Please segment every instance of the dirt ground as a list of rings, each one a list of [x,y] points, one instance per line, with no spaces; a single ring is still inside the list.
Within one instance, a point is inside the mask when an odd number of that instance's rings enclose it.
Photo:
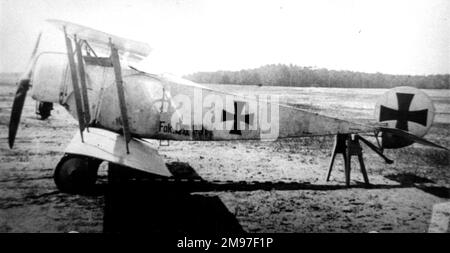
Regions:
[[[155,146],[168,162],[179,161],[188,163],[202,177],[207,180],[264,181],[291,183],[289,187],[277,187],[248,190],[230,189],[223,191],[197,192],[191,195],[218,197],[246,232],[427,232],[434,204],[450,201],[450,153],[417,145],[399,150],[387,150],[387,156],[395,160],[394,164],[388,165],[367,148],[364,155],[369,177],[373,187],[369,189],[364,188],[357,163],[353,161],[352,188],[344,188],[344,177],[341,158],[337,158],[330,182],[325,181],[333,140],[330,136],[317,138],[291,139],[273,142],[170,142],[170,146],[159,146],[159,141],[153,141]],[[2,84],[0,88],[0,232],[103,232],[104,195],[90,196],[72,195],[59,192],[54,185],[52,177],[53,170],[63,154],[65,146],[77,130],[76,123],[61,106],[56,106],[50,118],[44,121],[38,120],[34,112],[35,103],[31,98],[27,99],[14,149],[9,149],[7,142],[7,128],[15,86]],[[299,89],[293,88],[288,95],[283,96],[284,102],[307,107],[325,114],[336,115],[356,120],[370,120],[375,99],[383,90],[316,89],[312,88]],[[450,147],[450,94],[448,90],[431,93],[438,115],[427,138],[444,146]],[[262,92],[288,94],[281,88],[262,87]],[[106,166],[102,166],[100,173],[101,183],[105,183]],[[352,97],[351,103],[343,98]]]

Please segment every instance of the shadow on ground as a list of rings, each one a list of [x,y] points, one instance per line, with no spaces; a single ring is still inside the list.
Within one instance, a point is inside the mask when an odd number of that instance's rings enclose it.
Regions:
[[[145,178],[136,181],[133,174],[127,178],[120,172],[122,168],[111,164],[109,170],[109,182],[106,187],[105,198],[104,223],[104,232],[111,233],[140,233],[167,232],[194,233],[198,232],[207,233],[233,233],[244,232],[234,215],[230,213],[219,197],[213,196],[194,194],[177,184],[169,184],[162,182],[145,180]],[[172,170],[176,169],[178,174],[174,174],[179,178],[200,178],[193,169],[182,164],[173,164],[168,167]]]
[[[234,214],[229,211],[219,197],[206,193],[217,191],[245,191],[268,190],[333,190],[348,189],[343,185],[334,185],[326,184],[322,185],[298,182],[266,182],[262,183],[254,182],[207,182],[200,177],[189,164],[177,162],[167,165],[174,176],[170,181],[152,176],[143,175],[139,172],[127,169],[114,165],[110,165],[108,183],[100,185],[100,191],[105,193],[104,231],[113,233],[168,232],[194,233],[199,232],[205,233],[244,232]],[[373,185],[367,186],[361,182],[349,187],[354,188],[386,189],[406,187],[402,185]]]
[[[197,195],[185,192],[175,188],[165,188],[136,184],[124,184],[120,186],[112,187],[105,196],[104,227],[104,232],[137,233],[169,232],[171,233],[176,232],[191,233],[200,232],[204,233],[243,232],[242,228],[232,213],[230,213],[226,207],[217,196],[211,196]]]
[[[407,187],[415,187],[423,191],[441,198],[450,198],[450,189],[446,187],[429,185],[435,183],[435,182],[427,178],[422,177],[409,173],[401,173],[397,174],[391,174],[384,176],[387,178],[394,181],[399,182],[402,186]]]

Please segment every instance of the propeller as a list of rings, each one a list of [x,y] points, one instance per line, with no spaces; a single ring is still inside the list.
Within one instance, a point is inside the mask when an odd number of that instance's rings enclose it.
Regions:
[[[33,50],[26,70],[20,79],[18,83],[18,88],[16,92],[12,107],[10,120],[9,125],[9,133],[8,137],[9,147],[12,148],[14,144],[14,142],[18,128],[27,92],[30,86],[31,75],[33,66],[35,61],[35,57],[38,49],[42,33],[39,33],[38,37]]]

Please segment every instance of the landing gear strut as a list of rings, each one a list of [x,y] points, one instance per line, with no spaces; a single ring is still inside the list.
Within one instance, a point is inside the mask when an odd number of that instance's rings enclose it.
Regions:
[[[89,192],[89,190],[92,190],[95,185],[97,178],[97,174],[99,166],[102,161],[100,160],[84,156],[69,154],[65,154],[56,167],[54,173],[54,180],[57,187],[60,191],[68,193],[82,193]]]
[[[36,107],[36,114],[41,116],[41,120],[44,120],[48,118],[51,114],[51,110],[53,110],[53,103],[47,102],[37,102]]]

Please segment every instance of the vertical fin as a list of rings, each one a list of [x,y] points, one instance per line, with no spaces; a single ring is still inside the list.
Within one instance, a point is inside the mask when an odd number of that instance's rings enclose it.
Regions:
[[[74,54],[71,41],[67,34],[65,29],[64,28],[64,33],[67,51],[69,65],[70,67],[72,82],[74,93],[76,104],[77,117],[78,117],[80,133],[82,142],[84,142],[83,135],[83,131],[85,127],[85,119],[83,113],[82,100],[80,90],[78,84],[78,79],[75,62],[74,59]]]
[[[131,139],[131,133],[130,133],[126,107],[124,91],[120,63],[117,47],[116,49],[110,38],[111,58],[111,60],[113,65],[115,76],[118,96],[121,115],[122,123],[123,134],[125,138],[126,144],[127,153],[129,153],[129,151],[128,144]]]
[[[78,64],[78,68],[80,79],[81,88],[81,92],[83,100],[84,108],[84,117],[86,126],[89,124],[90,120],[90,113],[88,96],[87,91],[86,78],[83,60],[81,46],[81,41],[77,41],[75,38],[76,50]]]

